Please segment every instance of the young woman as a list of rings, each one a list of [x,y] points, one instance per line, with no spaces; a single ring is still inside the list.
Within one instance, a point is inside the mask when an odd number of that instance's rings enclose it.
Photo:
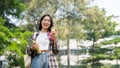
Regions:
[[[40,20],[39,29],[39,31],[34,33],[31,38],[31,39],[35,41],[32,43],[34,44],[30,45],[30,51],[28,51],[28,54],[32,56],[32,59],[31,68],[58,68],[58,65],[55,55],[58,51],[57,48],[58,47],[57,44],[57,40],[56,33],[51,33],[52,30],[51,30],[53,26],[53,22],[52,17],[48,14],[45,15],[44,14]],[[54,30],[53,32],[55,32]]]

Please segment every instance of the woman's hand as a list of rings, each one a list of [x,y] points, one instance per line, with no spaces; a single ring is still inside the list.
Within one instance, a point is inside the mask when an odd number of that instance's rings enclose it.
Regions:
[[[31,48],[33,50],[38,50],[39,48],[38,43],[35,41],[33,41]]]
[[[57,34],[57,30],[55,29],[51,29],[51,33],[55,38]]]
[[[53,35],[54,45],[56,45],[56,41],[57,31],[56,29],[52,29],[51,32],[52,37]]]
[[[50,40],[54,40],[56,37],[57,33],[56,29],[51,29],[51,32],[49,32],[49,38]]]

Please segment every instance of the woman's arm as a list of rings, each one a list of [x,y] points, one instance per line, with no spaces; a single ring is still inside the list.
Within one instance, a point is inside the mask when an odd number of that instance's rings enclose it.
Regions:
[[[28,41],[27,54],[31,56],[34,56],[36,53],[35,48],[37,47],[32,47],[33,43],[33,40],[36,40],[37,35],[38,37],[38,32],[34,32],[36,33],[33,33]],[[33,48],[33,49],[32,50],[32,48]]]

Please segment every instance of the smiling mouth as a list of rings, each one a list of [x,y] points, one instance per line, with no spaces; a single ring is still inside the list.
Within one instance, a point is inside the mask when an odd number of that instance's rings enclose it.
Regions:
[[[42,24],[47,27],[48,26],[50,25],[48,24]]]
[[[44,24],[44,26],[49,26],[45,24]]]

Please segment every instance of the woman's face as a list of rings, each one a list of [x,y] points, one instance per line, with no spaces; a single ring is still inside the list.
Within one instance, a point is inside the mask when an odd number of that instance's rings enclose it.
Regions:
[[[51,23],[50,18],[49,16],[45,16],[41,22],[42,28],[43,29],[47,30],[49,27]]]

